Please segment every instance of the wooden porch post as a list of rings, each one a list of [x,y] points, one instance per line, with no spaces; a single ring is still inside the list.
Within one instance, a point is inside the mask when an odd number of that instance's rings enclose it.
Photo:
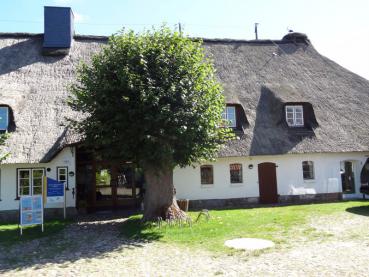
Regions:
[[[136,199],[136,189],[135,174],[135,168],[132,164],[132,198],[135,199]]]
[[[95,158],[92,162],[92,170],[91,168],[92,179],[91,190],[89,194],[90,196],[90,204],[89,211],[91,212],[95,212],[96,210],[96,163]]]
[[[117,192],[118,180],[117,167],[114,163],[111,167],[111,181],[112,197],[112,201],[113,209],[116,209],[118,205]]]

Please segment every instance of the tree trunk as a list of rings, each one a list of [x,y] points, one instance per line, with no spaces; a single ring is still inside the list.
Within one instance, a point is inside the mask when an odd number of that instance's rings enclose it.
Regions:
[[[163,220],[170,219],[184,219],[188,216],[178,207],[176,200],[175,194],[175,190],[173,184],[173,170],[170,168],[166,168],[159,171],[151,167],[144,168],[145,180],[147,185],[145,194],[144,199],[144,210],[143,221],[152,221],[157,220],[160,216]]]

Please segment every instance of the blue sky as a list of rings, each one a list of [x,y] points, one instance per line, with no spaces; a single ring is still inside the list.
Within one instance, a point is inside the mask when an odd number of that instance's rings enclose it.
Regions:
[[[75,33],[85,34],[109,35],[124,27],[140,31],[153,25],[157,26],[165,22],[174,29],[176,23],[181,22],[185,33],[191,36],[246,39],[254,39],[254,23],[259,22],[259,38],[280,39],[287,33],[287,29],[306,33],[318,51],[347,68],[364,77],[369,79],[369,0],[353,0],[349,1],[335,0],[251,0],[159,0],[153,1],[142,0],[0,0],[0,32],[26,32],[39,33],[43,32],[43,6],[47,5],[56,6],[71,6],[75,15]]]

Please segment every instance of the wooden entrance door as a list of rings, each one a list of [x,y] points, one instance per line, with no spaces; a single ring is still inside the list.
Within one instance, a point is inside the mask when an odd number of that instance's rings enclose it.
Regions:
[[[276,172],[276,164],[274,163],[266,162],[264,163],[260,163],[258,166],[259,189],[260,199],[260,203],[267,204],[277,203],[278,201],[277,183]]]
[[[344,164],[343,172],[341,173],[342,185],[342,189],[343,193],[348,193],[346,194],[355,193],[355,184],[354,167],[354,163],[350,161],[345,161]]]

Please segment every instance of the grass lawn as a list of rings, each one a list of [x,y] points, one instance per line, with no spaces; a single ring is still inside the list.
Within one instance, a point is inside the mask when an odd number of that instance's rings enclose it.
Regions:
[[[333,214],[346,213],[350,212],[357,214],[369,216],[369,201],[342,201],[342,202],[318,204],[288,206],[257,208],[226,210],[216,210],[210,211],[211,219],[207,222],[203,218],[196,223],[193,223],[192,227],[167,226],[165,222],[160,229],[155,223],[150,224],[148,223],[144,224],[140,223],[141,216],[132,216],[122,227],[121,231],[124,236],[128,238],[135,239],[156,240],[168,243],[174,243],[185,246],[203,248],[214,251],[222,251],[226,250],[223,245],[225,240],[234,238],[245,237],[250,237],[268,239],[273,240],[277,245],[288,244],[288,240],[293,240],[299,237],[304,237],[309,239],[324,238],[324,234],[320,233],[309,225],[308,222],[315,217]],[[193,220],[197,217],[198,212],[190,212],[189,214]]]
[[[0,225],[0,246],[10,246],[18,242],[31,240],[39,238],[46,237],[53,235],[59,232],[64,229],[67,225],[71,223],[71,221],[65,220],[53,220],[51,221],[46,221],[44,224],[44,232],[41,231],[41,225],[30,226],[23,228],[23,236],[20,235],[20,231],[17,224],[6,224]]]

